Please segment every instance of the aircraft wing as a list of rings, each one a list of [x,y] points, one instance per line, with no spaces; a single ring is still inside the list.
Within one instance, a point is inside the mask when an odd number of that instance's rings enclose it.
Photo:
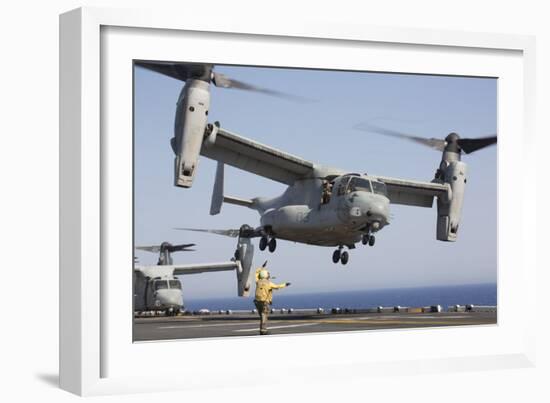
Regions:
[[[182,275],[202,273],[209,272],[214,272],[227,271],[240,270],[240,262],[236,261],[226,261],[228,262],[212,263],[199,264],[175,265],[171,265],[174,269],[174,275]]]
[[[387,188],[389,198],[391,203],[413,206],[424,207],[432,207],[434,197],[439,197],[448,201],[451,197],[451,189],[449,185],[430,182],[415,181],[379,176],[374,176],[379,180],[385,183]]]
[[[217,132],[215,140],[213,144],[204,144],[200,152],[204,156],[223,163],[291,186],[296,179],[302,178],[312,174],[314,168],[314,164],[301,158],[249,139],[240,136],[223,129],[219,128]]]

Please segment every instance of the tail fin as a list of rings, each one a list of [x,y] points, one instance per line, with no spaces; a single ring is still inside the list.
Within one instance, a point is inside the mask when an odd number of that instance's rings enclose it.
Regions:
[[[217,165],[216,173],[213,191],[210,210],[210,215],[215,215],[220,213],[224,197],[223,198],[224,186],[224,165],[222,162],[218,162]]]
[[[239,198],[236,197],[224,196],[224,165],[222,162],[218,162],[217,166],[215,179],[211,202],[210,215],[216,215],[220,213],[223,202],[251,208],[254,208],[254,203],[252,200]]]

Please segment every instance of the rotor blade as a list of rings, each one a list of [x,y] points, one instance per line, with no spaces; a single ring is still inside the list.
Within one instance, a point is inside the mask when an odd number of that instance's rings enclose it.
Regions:
[[[471,153],[478,150],[489,146],[497,143],[497,136],[496,135],[487,137],[479,138],[463,138],[456,140],[461,149],[467,154]]]
[[[384,128],[370,124],[362,124],[354,126],[355,129],[400,138],[409,140],[429,147],[439,151],[443,151],[446,145],[445,140],[433,138],[426,138],[403,133],[398,131],[393,130]]]
[[[136,249],[150,252],[155,253],[159,253],[160,251],[160,246],[136,246]]]
[[[239,229],[218,230],[214,229],[206,229],[186,228],[173,228],[177,230],[182,230],[200,232],[210,233],[220,235],[231,237],[238,237],[239,235]]]
[[[194,249],[187,249],[194,246],[197,244],[181,244],[179,245],[173,245],[171,249],[171,252],[184,251],[194,251]]]
[[[171,77],[178,80],[185,81],[191,78],[209,80],[211,72],[212,66],[208,64],[188,63],[160,62],[162,61],[136,61],[135,64],[140,67]]]
[[[215,86],[222,88],[231,88],[256,92],[261,93],[268,95],[286,99],[298,102],[313,102],[313,100],[307,98],[285,93],[283,92],[273,90],[255,86],[238,80],[232,79],[225,75],[217,72],[213,72],[213,82]]]

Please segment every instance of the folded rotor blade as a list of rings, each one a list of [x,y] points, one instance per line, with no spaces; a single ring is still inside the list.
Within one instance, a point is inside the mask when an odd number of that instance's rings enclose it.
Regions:
[[[471,153],[478,150],[489,146],[497,143],[497,136],[496,135],[487,137],[479,138],[463,138],[456,140],[461,149],[467,154]]]
[[[282,92],[264,88],[255,86],[238,80],[233,79],[221,73],[213,72],[213,82],[215,86],[222,88],[231,88],[262,93],[268,95],[286,99],[298,102],[313,102],[313,100],[307,98],[289,94]]]
[[[184,228],[175,228],[173,229],[180,230],[190,231],[201,232],[210,233],[220,235],[231,237],[238,237],[239,235],[239,229],[228,229],[226,230],[208,229]]]
[[[361,124],[354,127],[356,129],[379,134],[405,139],[415,142],[434,149],[439,151],[443,151],[446,145],[445,140],[433,138],[426,138],[412,135],[389,129],[377,126],[370,124]]]

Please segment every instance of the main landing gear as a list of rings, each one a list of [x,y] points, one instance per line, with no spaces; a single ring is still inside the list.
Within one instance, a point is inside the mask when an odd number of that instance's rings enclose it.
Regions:
[[[335,264],[339,262],[340,262],[344,265],[346,265],[347,264],[349,259],[349,255],[347,251],[342,251],[343,247],[339,245],[339,248],[333,252],[333,254],[332,259]]]
[[[375,242],[375,236],[369,233],[362,235],[362,244],[365,245],[374,246]]]
[[[177,308],[170,308],[165,311],[165,316],[177,316],[179,314],[180,310]]]
[[[260,238],[259,247],[261,251],[262,251],[268,248],[269,252],[273,253],[276,249],[277,244],[275,238],[268,239],[265,235]]]

